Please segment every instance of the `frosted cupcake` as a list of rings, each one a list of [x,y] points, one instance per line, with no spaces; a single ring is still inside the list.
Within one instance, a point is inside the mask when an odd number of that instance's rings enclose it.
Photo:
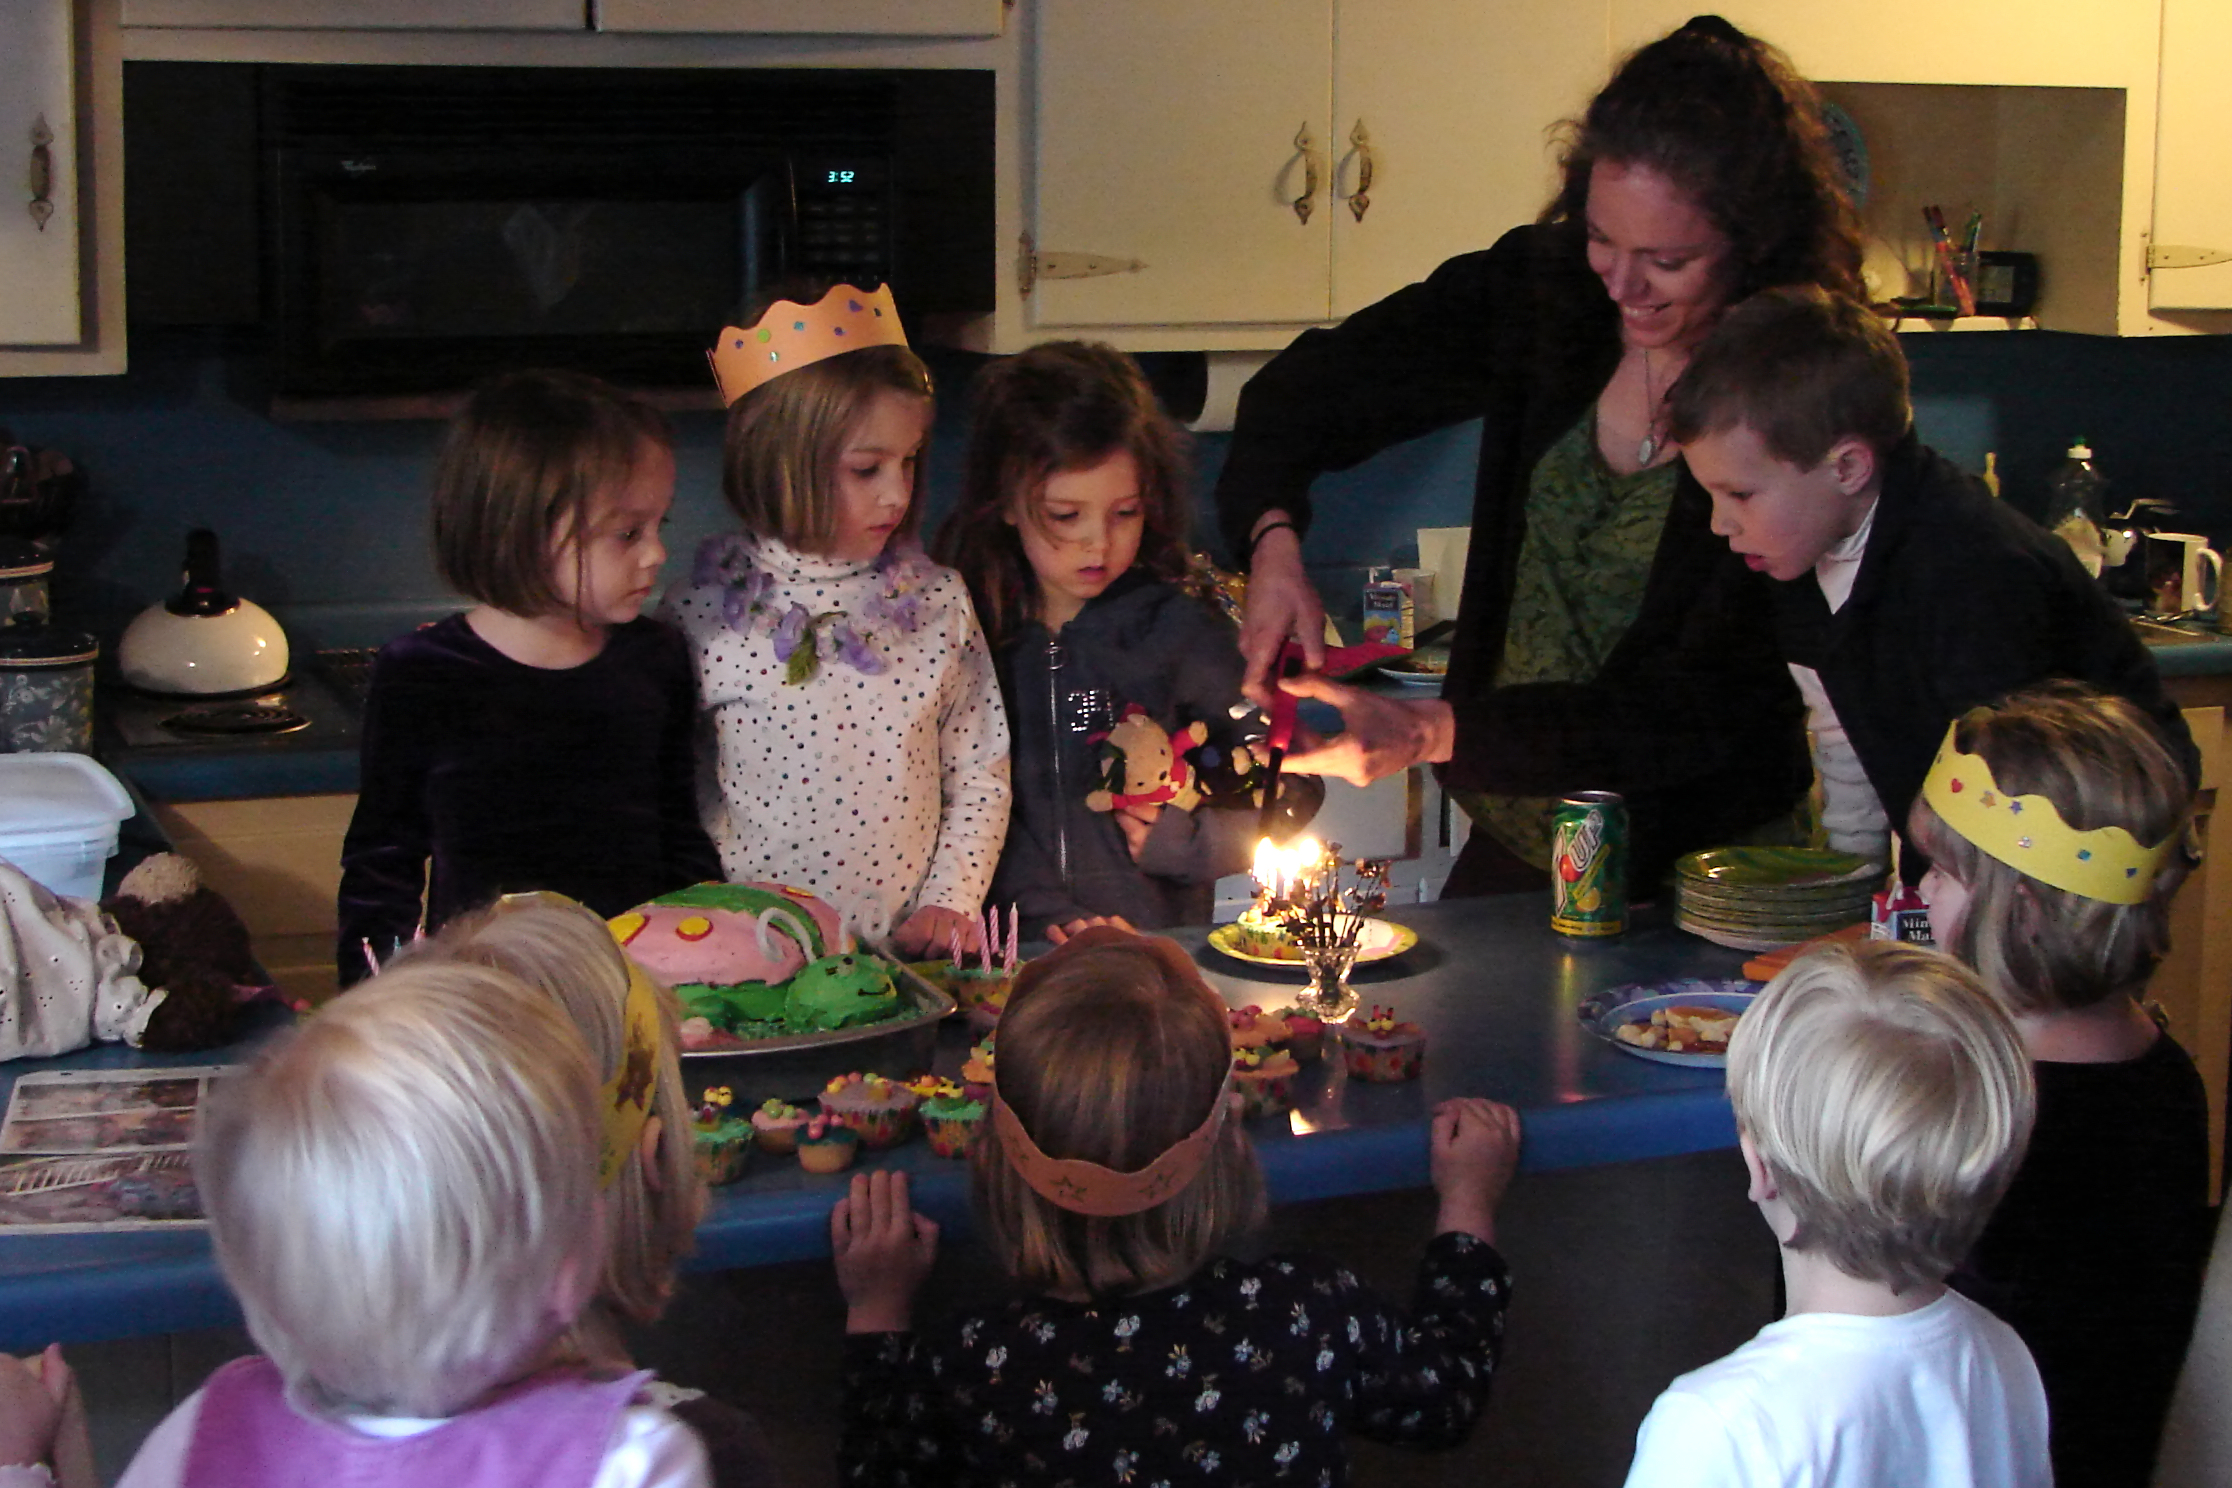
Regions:
[[[752,1113],[750,1120],[757,1143],[763,1150],[775,1155],[789,1155],[797,1150],[797,1133],[807,1122],[808,1114],[800,1108],[771,1097]]]
[[[858,1133],[824,1116],[816,1116],[799,1129],[797,1135],[797,1151],[802,1168],[809,1173],[834,1174],[851,1166],[861,1145]]]
[[[972,1048],[962,1067],[961,1077],[965,1092],[970,1099],[988,1103],[991,1098],[993,1081],[995,1034],[987,1034],[984,1040]]]
[[[1284,1045],[1290,1035],[1286,1019],[1276,1014],[1267,1014],[1259,1005],[1227,1011],[1235,1050],[1263,1050]]]
[[[728,1086],[705,1090],[703,1103],[693,1115],[692,1130],[693,1152],[700,1177],[709,1186],[719,1186],[736,1180],[742,1174],[755,1135],[751,1120],[731,1113],[732,1093]]]
[[[960,1158],[967,1155],[981,1128],[987,1111],[986,1102],[970,1097],[959,1084],[940,1080],[919,1106],[919,1114],[932,1150],[941,1157]]]
[[[1293,1085],[1300,1066],[1291,1055],[1273,1045],[1258,1049],[1239,1049],[1235,1051],[1234,1088],[1242,1097],[1244,1118],[1283,1113],[1293,1108]]]
[[[1323,1038],[1326,1026],[1322,1020],[1298,1007],[1290,1006],[1276,1010],[1276,1016],[1284,1020],[1287,1030],[1286,1047],[1295,1059],[1306,1063],[1321,1058]]]
[[[1392,1009],[1373,1005],[1369,1014],[1357,1013],[1336,1028],[1349,1077],[1371,1082],[1394,1083],[1416,1078],[1421,1073],[1426,1036],[1418,1024],[1396,1020]]]
[[[873,1151],[897,1146],[912,1133],[919,1097],[909,1086],[880,1075],[855,1073],[832,1078],[819,1097],[820,1111],[832,1121],[857,1133],[863,1146]]]
[[[1300,960],[1300,952],[1289,937],[1280,921],[1253,907],[1242,912],[1234,923],[1232,939],[1234,947],[1240,953],[1267,959]]]

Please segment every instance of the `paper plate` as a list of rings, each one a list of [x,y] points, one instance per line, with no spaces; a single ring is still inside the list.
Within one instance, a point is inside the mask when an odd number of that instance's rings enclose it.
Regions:
[[[1768,894],[1830,890],[1875,882],[1885,870],[1870,859],[1830,850],[1790,847],[1729,846],[1692,853],[1676,861],[1678,883],[1724,890]]]
[[[1629,1022],[1648,1021],[1653,1011],[1674,1006],[1702,1006],[1742,1013],[1758,995],[1758,985],[1742,980],[1679,979],[1662,982],[1630,984],[1609,989],[1582,1000],[1575,1013],[1585,1029],[1622,1052],[1644,1060],[1689,1068],[1725,1068],[1726,1054],[1695,1054],[1643,1048],[1618,1040],[1615,1030]]]
[[[1366,965],[1391,958],[1413,948],[1418,942],[1417,933],[1409,927],[1378,919],[1367,919],[1360,932],[1357,965]],[[1214,927],[1208,937],[1208,943],[1222,954],[1253,965],[1280,967],[1300,971],[1305,969],[1299,955],[1282,957],[1262,956],[1241,949],[1238,928],[1234,923]]]

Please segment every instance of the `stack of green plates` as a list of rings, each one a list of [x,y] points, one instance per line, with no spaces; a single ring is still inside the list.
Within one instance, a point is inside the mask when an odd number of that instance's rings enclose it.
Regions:
[[[1873,892],[1881,885],[1885,871],[1881,864],[1853,854],[1809,848],[1733,846],[1692,853],[1676,863],[1676,921],[1681,927],[1724,946],[1760,951],[1791,944],[1868,920]]]

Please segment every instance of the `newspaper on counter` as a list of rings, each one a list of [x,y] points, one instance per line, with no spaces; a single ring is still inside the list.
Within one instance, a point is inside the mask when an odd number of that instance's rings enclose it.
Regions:
[[[227,1065],[167,1069],[72,1070],[27,1073],[16,1080],[0,1130],[0,1233],[142,1230],[199,1227],[206,1223],[189,1164],[195,1119],[215,1083],[232,1071]]]

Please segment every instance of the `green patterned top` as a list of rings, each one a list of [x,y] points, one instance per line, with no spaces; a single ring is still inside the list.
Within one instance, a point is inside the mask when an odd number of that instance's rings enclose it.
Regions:
[[[1640,611],[1646,580],[1677,485],[1677,465],[1668,462],[1625,476],[1610,469],[1598,449],[1593,405],[1535,466],[1529,482],[1526,533],[1519,554],[1504,650],[1496,672],[1497,686],[1583,680],[1595,676]],[[1550,798],[1460,793],[1456,797],[1473,821],[1523,860],[1548,871]]]

